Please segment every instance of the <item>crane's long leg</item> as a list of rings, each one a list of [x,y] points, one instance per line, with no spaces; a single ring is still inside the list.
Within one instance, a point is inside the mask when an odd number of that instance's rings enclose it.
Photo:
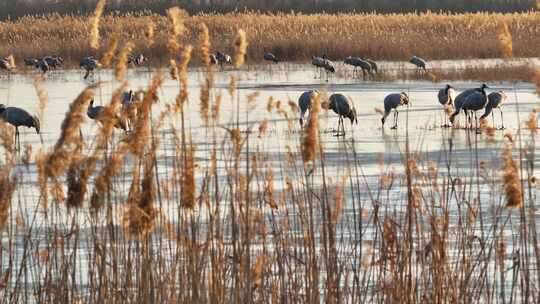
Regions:
[[[394,110],[394,125],[390,128],[393,129],[397,129],[398,115],[399,112],[396,110]]]
[[[500,129],[502,130],[505,129],[504,124],[503,117],[503,113],[502,109],[499,108],[500,113],[501,117],[501,125]]]

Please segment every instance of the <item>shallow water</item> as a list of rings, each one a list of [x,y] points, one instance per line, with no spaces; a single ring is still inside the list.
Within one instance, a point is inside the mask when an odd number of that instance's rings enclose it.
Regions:
[[[432,164],[444,171],[448,169],[451,175],[474,179],[480,162],[484,162],[493,178],[498,179],[501,147],[505,141],[503,135],[510,132],[516,139],[521,124],[538,104],[534,86],[527,83],[489,83],[489,91],[504,90],[510,99],[503,105],[505,130],[495,131],[495,142],[489,142],[487,134],[461,129],[442,129],[443,110],[437,101],[437,91],[446,84],[422,81],[368,82],[347,78],[334,78],[328,82],[316,78],[313,70],[300,65],[292,65],[285,69],[265,66],[240,73],[233,71],[217,72],[212,96],[223,95],[218,132],[213,136],[205,129],[199,113],[199,88],[206,74],[195,69],[189,73],[189,102],[186,109],[186,123],[196,147],[197,162],[202,165],[209,163],[211,143],[221,141],[226,134],[224,128],[234,126],[237,121],[244,135],[250,132],[249,146],[251,151],[257,151],[266,157],[266,163],[274,168],[275,186],[277,193],[285,188],[286,177],[299,178],[297,173],[288,171],[283,165],[288,145],[294,153],[299,153],[301,134],[296,113],[290,111],[288,101],[295,102],[303,91],[314,89],[330,93],[342,93],[352,98],[358,113],[358,125],[351,126],[350,121],[345,122],[347,136],[336,138],[337,116],[330,111],[322,111],[320,118],[321,141],[324,149],[324,169],[329,181],[338,182],[342,176],[358,174],[364,182],[358,189],[346,188],[346,198],[341,224],[343,246],[348,247],[356,237],[349,231],[359,221],[353,209],[361,208],[366,210],[364,241],[374,233],[368,223],[374,207],[369,203],[361,203],[371,197],[378,201],[393,202],[382,207],[402,214],[407,203],[407,189],[402,182],[397,182],[392,191],[380,191],[379,178],[382,173],[393,172],[398,176],[404,172],[405,153],[408,145],[410,152],[418,155],[418,166],[425,169]],[[56,71],[45,78],[44,85],[48,92],[49,100],[42,123],[43,144],[32,130],[22,129],[22,142],[32,144],[33,152],[40,149],[48,150],[58,138],[62,121],[69,105],[91,81],[84,81],[80,71]],[[29,75],[8,77],[0,82],[0,103],[24,108],[32,112],[36,112],[38,100]],[[38,196],[36,167],[32,164],[29,168],[19,165],[17,171],[25,177],[15,197],[19,198],[12,210],[12,214],[24,214],[30,218],[35,214],[39,223],[40,213],[34,213]],[[410,106],[400,109],[398,130],[390,130],[391,116],[387,125],[382,129],[379,115],[374,109],[383,107],[382,101],[387,94],[407,91],[411,100]],[[158,172],[166,176],[171,169],[174,147],[169,135],[173,126],[178,126],[178,121],[166,121],[157,136],[163,138],[158,155]],[[494,201],[500,206],[502,192],[496,194],[486,178],[476,185],[484,208],[481,213],[487,224],[494,220],[490,215]],[[113,91],[119,84],[113,81],[111,71],[99,71],[92,81],[102,83],[96,91],[96,104],[107,104]],[[174,102],[178,89],[177,82],[166,76],[166,81],[159,93],[159,102],[153,109],[154,118],[164,109],[165,104]],[[149,84],[151,75],[147,70],[129,70],[128,79],[130,89],[143,89]],[[282,102],[282,107],[289,112],[291,123],[276,113],[267,111],[267,101],[271,97]],[[81,130],[89,146],[98,128],[93,121],[87,120]],[[231,75],[239,77],[237,94],[231,98],[226,90]],[[126,174],[120,181],[124,190],[115,194],[125,198],[129,189],[130,176]],[[476,87],[480,83],[464,82],[452,82],[458,91]],[[47,222],[42,222],[34,233],[37,240],[48,232]],[[455,224],[460,219],[461,209],[451,206],[451,222]],[[269,128],[266,135],[259,136],[258,127],[263,120],[268,120]],[[219,169],[225,181],[226,174],[226,156],[220,155]],[[56,220],[60,226],[69,227],[69,216],[61,213]],[[313,173],[314,186],[322,186],[320,169]],[[174,222],[177,207],[168,205],[164,208]],[[462,66],[464,62],[437,62],[441,67],[453,65]],[[79,216],[81,229],[88,225],[83,211]],[[23,251],[22,239],[15,242],[15,251]],[[248,105],[247,96],[257,92],[256,100]],[[504,234],[515,235],[512,225],[508,225]],[[528,141],[528,131],[522,129],[524,146]],[[79,249],[83,254],[89,245],[83,243]],[[82,259],[78,271],[84,272],[86,268]],[[382,68],[399,65],[394,63],[382,63]],[[295,228],[294,212],[290,211],[291,222]],[[495,111],[495,123],[499,124],[499,113]],[[361,173],[354,173],[351,168],[361,168]],[[6,245],[9,237],[3,236],[2,241]],[[467,195],[473,200],[474,190]],[[223,216],[229,211],[224,207]],[[385,163],[379,162],[382,155]],[[82,278],[81,286],[87,282]]]

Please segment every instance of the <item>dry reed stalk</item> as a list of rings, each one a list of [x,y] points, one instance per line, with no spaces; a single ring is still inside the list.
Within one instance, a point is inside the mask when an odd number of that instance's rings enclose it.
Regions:
[[[179,75],[178,68],[176,61],[174,59],[170,59],[169,64],[169,71],[170,75],[173,80],[177,80],[179,79]]]
[[[430,81],[435,83],[438,82],[439,82],[439,77],[433,72],[429,71],[428,70],[427,75]]]
[[[219,118],[221,107],[222,96],[223,95],[220,94],[216,95],[214,103],[212,106],[212,118],[214,123],[217,124],[219,123]]]
[[[311,101],[311,106],[309,119],[307,127],[303,137],[302,146],[302,154],[304,162],[306,163],[315,161],[317,151],[319,150],[319,132],[318,117],[320,109],[320,99],[318,93]]]
[[[241,29],[239,29],[237,33],[237,37],[235,42],[236,52],[234,62],[234,64],[237,69],[241,67],[245,61],[245,59],[247,51],[247,47],[248,45],[245,31]]]
[[[202,119],[206,126],[209,122],[209,118],[210,96],[210,83],[208,79],[206,79],[206,80],[200,89],[200,114]]]
[[[538,131],[537,124],[537,116],[538,112],[537,109],[533,109],[530,113],[528,118],[525,123],[526,128],[530,130],[531,134],[532,134],[536,135]]]
[[[106,0],[99,0],[92,16],[90,19],[90,47],[96,52],[99,47],[99,42],[100,38],[99,27],[100,20],[106,3]]]
[[[344,186],[348,177],[347,176],[343,176],[340,180],[340,181],[336,186],[334,194],[334,200],[335,204],[331,214],[331,219],[334,224],[338,222],[341,216],[344,204]]]
[[[237,79],[234,75],[230,75],[229,78],[228,92],[231,99],[233,98],[236,91],[237,85]]]
[[[210,65],[211,46],[210,41],[210,37],[208,28],[205,23],[201,23],[200,28],[200,32],[199,39],[201,54],[202,58],[201,59],[205,66],[209,67]]]
[[[48,102],[48,94],[43,84],[43,76],[35,76],[33,84],[35,89],[38,96],[38,102],[39,100],[37,114],[38,118],[41,123],[44,121],[44,116],[43,116],[45,108]]]
[[[498,37],[500,45],[501,53],[502,57],[505,58],[512,58],[513,54],[513,50],[512,37],[509,30],[508,25],[506,22],[502,22],[500,26]]]
[[[0,142],[5,152],[4,158],[5,160],[5,164],[9,164],[13,163],[13,158],[15,150],[14,139],[14,131],[12,127],[6,123],[1,119],[0,120]]]
[[[271,207],[272,209],[277,210],[278,207],[274,196],[274,176],[273,171],[271,167],[268,167],[266,171],[265,182],[264,195],[264,199],[265,203]]]
[[[514,160],[512,154],[512,144],[506,144],[502,151],[503,169],[503,181],[504,189],[507,201],[506,207],[511,208],[516,208],[521,207],[522,203],[522,192],[521,181],[519,175],[518,165]]]
[[[21,160],[26,167],[29,168],[32,158],[32,145],[30,144],[26,144],[28,145],[25,145],[24,153]]]
[[[257,137],[261,138],[265,136],[266,136],[268,129],[268,119],[265,119],[260,123],[259,128],[259,136]]]
[[[110,68],[112,63],[113,58],[116,53],[118,46],[118,38],[115,36],[113,36],[110,41],[109,44],[107,51],[105,52],[100,61],[101,64],[106,68]]]
[[[131,53],[133,49],[133,43],[129,42],[127,42],[124,46],[120,52],[118,56],[118,61],[115,70],[115,76],[117,80],[118,81],[122,81],[125,77],[127,72],[128,64],[128,58]]]
[[[10,166],[4,166],[0,175],[0,233],[5,229],[14,192],[16,188],[17,180],[16,178],[10,176],[11,174],[11,170]]]
[[[94,95],[94,89],[99,84],[95,84],[86,88],[70,105],[70,107],[62,123],[60,136],[53,148],[53,150],[49,155],[47,161],[47,166],[46,175],[50,178],[56,179],[65,172],[67,168],[71,163],[72,158],[75,156],[74,152],[79,151],[83,145],[82,139],[80,136],[80,126],[84,120],[88,104]]]
[[[191,210],[195,208],[196,189],[195,182],[195,158],[194,154],[195,152],[193,144],[186,144],[187,146],[185,151],[184,164],[182,172],[181,202],[181,206]]]

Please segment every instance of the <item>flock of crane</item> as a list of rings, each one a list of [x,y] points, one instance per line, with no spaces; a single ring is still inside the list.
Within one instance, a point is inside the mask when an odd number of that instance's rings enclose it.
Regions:
[[[501,108],[507,97],[503,91],[494,92],[488,95],[486,91],[488,85],[484,84],[480,88],[469,89],[457,94],[455,88],[449,85],[438,91],[438,101],[445,109],[454,108],[449,118],[451,125],[447,122],[440,127],[451,127],[454,123],[456,116],[462,111],[466,112],[466,127],[472,130],[474,121],[474,128],[479,129],[477,111],[485,109],[484,113],[480,116],[480,120],[491,114],[494,125],[493,110],[499,109],[501,117],[501,129],[504,128],[503,116]],[[17,107],[10,107],[0,104],[0,118],[15,127],[15,143],[20,151],[20,136],[18,128],[22,126],[35,129],[39,135],[40,129],[40,122],[37,116],[31,114],[25,110]],[[338,123],[337,136],[345,136],[344,118],[350,119],[351,125],[357,123],[357,112],[351,99],[343,94],[332,94],[325,104],[339,116]],[[394,111],[394,123],[391,129],[397,129],[398,123],[399,107],[409,105],[410,97],[406,92],[388,94],[384,100],[384,110],[381,120],[383,128],[387,117]],[[60,56],[46,56],[41,58],[26,58],[24,61],[27,66],[33,66],[44,73],[62,66],[63,60]],[[347,57],[343,62],[354,67],[354,74],[360,68],[364,76],[377,73],[378,69],[377,65],[373,60],[356,57]],[[309,116],[312,101],[319,93],[316,89],[301,94],[298,100],[298,105],[300,109],[300,126],[303,127],[306,112]],[[323,69],[328,73],[335,73],[334,64],[324,55],[320,57],[312,57],[312,64],[319,69]],[[81,59],[80,65],[86,72],[84,79],[88,78],[100,64],[98,60],[91,56]],[[124,93],[122,104],[122,111],[128,113],[134,109],[133,104],[137,101],[132,90]],[[221,52],[217,52],[210,55],[210,63],[217,65],[232,64],[231,56]],[[94,106],[92,99],[87,110],[88,117],[97,121],[101,120],[104,106]],[[126,118],[117,115],[115,127],[127,132],[131,124],[130,117]],[[139,66],[148,60],[143,54],[129,56],[128,63]],[[420,70],[426,71],[426,61],[414,55],[409,61]],[[0,59],[0,69],[11,70],[12,58]],[[278,64],[279,60],[271,53],[267,53],[262,58]]]
[[[492,114],[493,127],[495,127],[494,113],[493,109],[499,109],[501,118],[501,125],[498,129],[504,129],[503,113],[501,107],[507,99],[507,95],[502,91],[498,91],[487,94],[486,89],[490,88],[486,84],[482,84],[479,88],[468,89],[457,95],[455,88],[448,84],[444,88],[440,89],[437,95],[439,103],[444,107],[444,117],[447,117],[446,113],[447,109],[453,109],[449,117],[451,124],[445,123],[440,127],[452,127],[455,122],[455,118],[463,111],[466,117],[466,128],[479,131],[479,121]],[[353,102],[350,98],[342,94],[337,93],[330,96],[328,102],[328,109],[333,110],[338,116],[337,136],[345,136],[345,129],[343,123],[343,118],[349,118],[351,122],[351,128],[354,123],[357,123],[357,112]],[[393,93],[386,96],[383,101],[384,105],[384,110],[381,120],[383,129],[387,118],[393,110],[394,114],[394,123],[391,129],[397,129],[398,125],[398,117],[399,113],[398,108],[401,106],[408,106],[410,102],[410,96],[405,92]],[[319,93],[317,90],[310,90],[301,94],[298,100],[298,104],[300,109],[300,126],[303,127],[306,114],[310,114],[311,103]],[[484,113],[478,119],[477,112],[483,109]]]

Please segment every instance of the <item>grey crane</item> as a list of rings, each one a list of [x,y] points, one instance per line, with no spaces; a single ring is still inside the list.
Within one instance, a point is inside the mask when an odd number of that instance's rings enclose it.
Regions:
[[[335,69],[334,64],[333,62],[327,59],[326,54],[321,57],[312,56],[312,65],[316,66],[320,72],[322,68],[326,73],[326,81],[328,81],[328,77],[330,73],[335,73]],[[322,74],[321,77],[322,79]]]
[[[417,71],[422,71],[426,72],[426,62],[425,60],[421,58],[416,56],[412,56],[409,62],[417,67]]]
[[[456,92],[454,86],[453,88],[450,84],[446,84],[445,88],[439,90],[438,95],[437,95],[439,103],[444,107],[452,107],[454,101],[456,97]],[[450,125],[448,122],[448,116],[446,113],[445,109],[443,109],[443,114],[445,123],[440,127],[450,127]]]
[[[83,58],[80,63],[80,68],[81,68],[85,69],[86,73],[84,77],[84,79],[87,79],[91,73],[93,75],[95,69],[100,66],[99,62],[92,56],[88,56]]]
[[[39,60],[35,58],[32,58],[28,57],[30,58],[26,58],[25,57],[24,62],[26,66],[31,66],[36,67]]]
[[[3,104],[0,104],[0,119],[1,119],[15,127],[15,144],[20,152],[20,134],[18,128],[22,126],[30,128],[35,128],[37,134],[40,134],[40,122],[37,116],[33,116],[25,110],[17,107],[7,107]]]
[[[132,64],[136,66],[138,66],[144,64],[147,60],[148,62],[148,58],[146,57],[141,53],[140,53],[136,55],[130,55],[128,58],[128,64]]]
[[[59,56],[46,56],[41,59],[41,60],[46,62],[49,67],[53,69],[57,69],[57,68],[62,66],[63,62],[63,58]]]
[[[44,59],[39,59],[35,65],[36,68],[40,70],[43,74],[47,73],[50,69],[50,65]]]
[[[307,112],[311,110],[311,101],[320,93],[316,90],[311,90],[305,92],[301,94],[298,100],[298,104],[300,109],[300,115],[299,122],[301,127],[305,126],[304,125],[304,117],[306,113]]]
[[[219,62],[215,54],[211,54],[209,55],[210,63],[210,64],[215,65],[219,64]]]
[[[501,125],[498,129],[502,130],[505,129],[504,124],[503,117],[503,113],[501,107],[504,102],[508,99],[507,95],[502,91],[497,91],[499,92],[493,92],[488,95],[488,102],[486,106],[485,105],[485,110],[484,114],[479,118],[482,119],[486,118],[491,112],[492,118],[493,127],[495,127],[494,115],[493,111],[495,108],[499,109],[501,118]]]
[[[272,53],[268,52],[264,54],[263,59],[267,61],[271,61],[275,63],[279,63],[279,61],[275,55]]]
[[[455,117],[461,112],[459,111],[464,110],[467,118],[468,125],[472,125],[470,111],[476,115],[476,111],[482,109],[487,103],[487,95],[485,89],[489,88],[485,83],[479,88],[475,88],[466,90],[457,95],[454,101],[454,111],[450,117],[450,122],[454,125]]]
[[[232,64],[232,57],[229,55],[218,51],[214,54],[216,58],[218,63],[220,64],[223,69],[223,67],[224,64]]]
[[[87,112],[87,116],[90,118],[99,122],[100,122],[105,118],[102,115],[105,108],[102,106],[94,106],[94,100],[92,99],[88,107]],[[121,118],[120,116],[116,115],[115,114],[114,121],[114,127],[120,129],[127,131],[127,128],[125,123]]]
[[[387,95],[384,100],[384,113],[381,119],[382,124],[383,128],[387,117],[394,108],[394,125],[390,129],[397,129],[398,121],[398,117],[399,113],[397,109],[400,106],[409,104],[409,96],[404,91],[400,93],[395,93]]]
[[[351,127],[354,123],[358,124],[357,119],[357,115],[356,110],[353,103],[351,99],[342,94],[337,93],[331,95],[329,99],[329,109],[332,109],[339,116],[338,125],[337,136],[345,136],[345,130],[343,121],[343,117],[349,118],[351,122]],[[342,133],[340,133],[340,125],[341,127]]]
[[[374,60],[370,59],[363,59],[366,61],[371,65],[371,69],[374,74],[378,73],[378,66],[376,62]]]
[[[344,61],[344,63],[350,65],[354,67],[354,73],[357,74],[357,68],[361,68],[363,75],[364,80],[368,74],[369,75],[373,73],[371,64],[365,60],[362,59],[358,57],[354,57],[348,56]]]
[[[323,55],[322,57],[314,56],[312,56],[312,62],[311,60],[312,65],[314,65],[317,69],[319,71],[322,69],[324,69],[325,60],[325,56]]]

